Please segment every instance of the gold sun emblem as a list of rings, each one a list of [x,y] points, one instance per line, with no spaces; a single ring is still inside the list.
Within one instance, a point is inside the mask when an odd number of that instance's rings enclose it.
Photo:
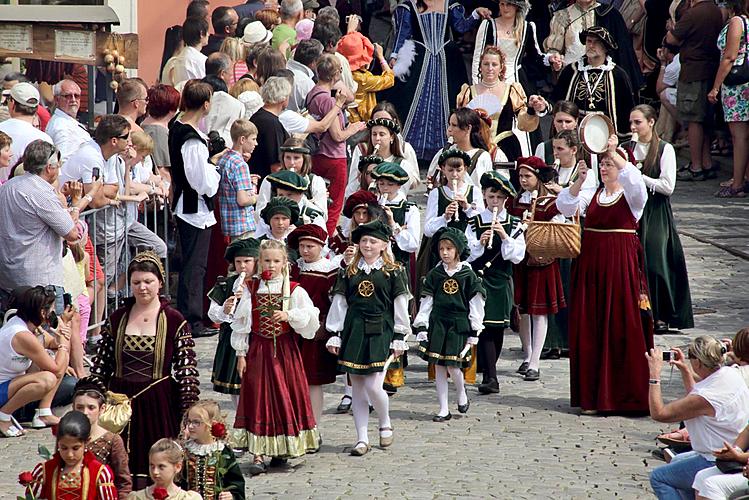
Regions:
[[[443,291],[448,294],[452,295],[458,292],[459,288],[458,282],[454,279],[451,278],[443,282]]]
[[[365,297],[369,297],[373,295],[375,289],[374,285],[371,281],[365,280],[358,285],[358,292],[360,296]]]

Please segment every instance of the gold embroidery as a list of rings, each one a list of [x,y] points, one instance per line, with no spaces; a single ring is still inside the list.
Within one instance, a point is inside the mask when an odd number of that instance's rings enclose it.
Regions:
[[[375,362],[367,364],[358,364],[346,361],[340,360],[339,359],[338,364],[340,365],[359,370],[373,368],[380,368],[385,366],[386,362],[387,361]]]
[[[257,300],[257,308],[260,312],[259,316],[260,318],[259,323],[258,334],[267,338],[277,337],[283,333],[282,326],[280,322],[273,321],[271,311],[280,311],[282,308],[282,299],[280,294],[258,293]]]
[[[166,314],[163,310],[158,314],[156,333],[156,341],[154,351],[154,362],[152,379],[156,380],[162,377],[165,361],[165,352],[167,336],[167,321]],[[183,321],[176,331],[174,341],[176,342],[180,338],[187,321]]]
[[[459,284],[455,279],[451,278],[443,282],[443,291],[449,295],[456,294],[459,290]]]
[[[144,352],[150,352],[154,350],[156,340],[156,336],[144,335],[132,335],[126,334],[124,340],[124,349],[129,351]]]
[[[365,297],[369,297],[373,295],[375,288],[372,282],[368,280],[363,280],[365,281],[360,282],[358,286],[358,292],[360,296]]]

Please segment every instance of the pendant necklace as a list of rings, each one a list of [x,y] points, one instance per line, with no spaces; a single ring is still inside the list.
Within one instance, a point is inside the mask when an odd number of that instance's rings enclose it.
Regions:
[[[600,84],[602,80],[605,75],[605,73],[602,69],[600,74],[595,81],[595,82],[591,88],[588,75],[589,75],[587,68],[583,75],[586,86],[588,93],[588,98],[589,104],[588,106],[590,110],[594,110],[595,108],[594,93]]]

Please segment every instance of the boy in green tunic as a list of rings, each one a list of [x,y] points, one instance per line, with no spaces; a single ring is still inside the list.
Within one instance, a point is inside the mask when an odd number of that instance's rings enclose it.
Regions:
[[[377,220],[359,226],[352,234],[352,242],[359,245],[353,260],[347,268],[339,271],[337,281],[332,290],[333,299],[326,321],[328,331],[335,333],[326,344],[329,351],[338,356],[339,368],[350,375],[352,386],[352,407],[357,436],[357,441],[351,451],[351,455],[362,456],[370,450],[367,430],[370,402],[378,414],[381,447],[389,447],[393,441],[393,433],[390,421],[388,397],[382,386],[388,360],[399,357],[409,348],[404,339],[410,332],[410,321],[408,311],[408,302],[411,297],[403,267],[392,261],[387,250],[392,234],[390,227]]]
[[[513,284],[512,279],[513,265],[522,261],[525,256],[526,246],[519,218],[509,215],[505,207],[506,201],[516,195],[515,189],[507,178],[495,171],[490,171],[483,174],[480,180],[486,208],[470,219],[465,232],[469,245],[471,255],[468,259],[474,270],[482,277],[487,299],[484,318],[484,330],[478,344],[479,366],[483,375],[482,383],[478,388],[480,394],[499,393],[499,386],[496,374],[496,364],[502,351],[504,329],[510,325],[510,318],[513,302]]]
[[[435,379],[440,410],[433,418],[433,422],[445,422],[453,417],[448,409],[448,371],[455,384],[458,395],[458,412],[467,413],[470,404],[466,393],[462,369],[470,366],[470,346],[478,344],[478,335],[483,329],[485,292],[480,279],[465,260],[470,254],[467,238],[461,230],[449,227],[438,230],[433,240],[442,261],[428,273],[421,288],[422,297],[419,311],[414,322],[414,328],[421,330],[417,337],[420,342],[418,355],[435,368]]]

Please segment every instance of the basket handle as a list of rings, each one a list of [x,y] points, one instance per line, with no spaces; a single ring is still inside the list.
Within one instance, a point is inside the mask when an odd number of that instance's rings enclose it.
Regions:
[[[539,200],[548,199],[553,199],[557,198],[557,195],[548,195],[544,196],[537,197],[532,201],[531,208],[531,214],[529,222],[533,222],[534,220],[536,205]],[[573,220],[579,225],[580,221],[579,206],[573,216]]]

